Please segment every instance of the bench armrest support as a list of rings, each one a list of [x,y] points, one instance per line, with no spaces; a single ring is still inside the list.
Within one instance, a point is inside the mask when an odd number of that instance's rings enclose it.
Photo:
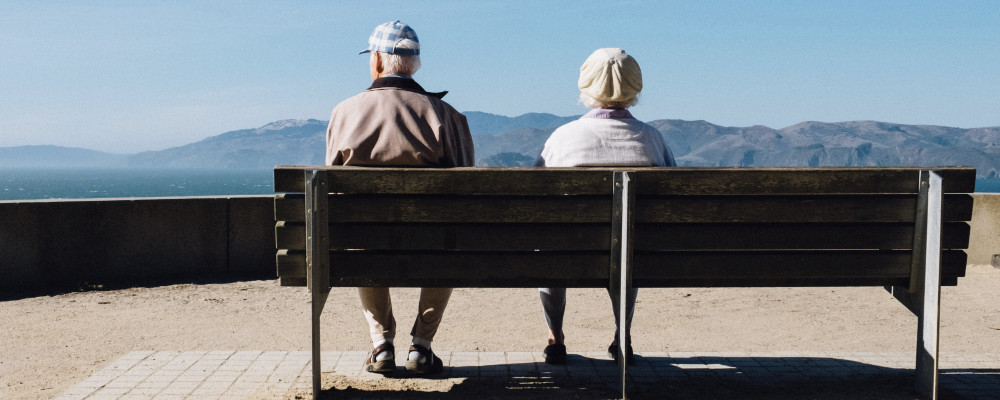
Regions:
[[[632,288],[632,263],[634,222],[632,216],[635,200],[635,191],[631,186],[632,175],[627,172],[615,172],[614,177],[612,217],[611,257],[609,290],[614,308],[618,313],[618,364],[622,388],[622,400],[627,399],[626,387],[627,367],[627,350],[629,346],[629,339],[627,329],[628,294]]]
[[[887,288],[893,295],[899,301],[918,317],[916,364],[916,392],[936,400],[938,397],[939,349],[941,262],[942,196],[942,177],[933,171],[925,170],[920,172],[920,183],[916,211],[911,274],[909,287],[897,287]]]
[[[922,308],[918,316],[918,334],[916,367],[917,381],[917,391],[928,396],[934,400],[938,399],[939,339],[940,317],[940,276],[942,209],[942,178],[934,171],[921,171],[920,192],[918,210],[923,210],[923,227],[917,230],[927,238],[922,245],[922,267],[918,276],[922,300]]]
[[[320,318],[330,290],[329,230],[328,193],[328,177],[325,170],[305,170],[306,191],[305,195],[306,217],[306,260],[308,287],[311,293],[312,334],[312,364],[313,394],[314,400],[319,394],[321,389]]]

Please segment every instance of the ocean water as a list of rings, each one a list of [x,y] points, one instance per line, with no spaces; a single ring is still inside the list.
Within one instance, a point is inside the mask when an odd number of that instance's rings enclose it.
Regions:
[[[84,169],[0,169],[0,200],[55,199],[129,197],[208,196],[241,195],[273,195],[273,173],[272,169],[250,170],[216,169]],[[975,192],[1000,193],[1000,179],[977,179]]]
[[[1000,178],[992,178],[990,179],[977,179],[976,181],[975,192],[992,193],[1000,193]]]
[[[202,196],[273,194],[273,173],[272,169],[248,170],[220,169],[112,169],[92,168],[70,169],[61,168],[57,169],[0,169],[0,200],[54,199],[129,197]]]

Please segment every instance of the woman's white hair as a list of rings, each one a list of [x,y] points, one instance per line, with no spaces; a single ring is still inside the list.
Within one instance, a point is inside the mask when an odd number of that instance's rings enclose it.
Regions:
[[[622,102],[603,102],[596,100],[582,92],[581,91],[579,98],[579,102],[589,108],[618,109],[626,109],[635,105],[638,103],[638,95],[637,95],[626,101]]]
[[[380,57],[384,69],[387,74],[395,74],[412,75],[420,68],[421,64],[419,55],[399,55],[372,51],[370,57]],[[396,48],[410,48],[417,46],[416,43],[408,40],[404,40],[396,44]]]

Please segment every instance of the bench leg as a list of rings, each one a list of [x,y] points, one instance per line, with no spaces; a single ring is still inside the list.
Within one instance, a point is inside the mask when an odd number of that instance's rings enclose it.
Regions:
[[[313,290],[311,303],[312,313],[311,325],[312,329],[311,337],[312,339],[311,348],[313,388],[313,400],[317,399],[321,390],[321,349],[320,344],[321,340],[320,329],[320,317],[328,296],[328,292],[322,293],[317,290]]]
[[[940,266],[942,207],[942,178],[932,171],[921,171],[921,194],[918,209],[923,208],[926,221],[923,233],[926,238],[923,246],[922,269],[922,281],[919,286],[922,303],[921,311],[918,315],[918,329],[916,371],[917,379],[916,388],[918,392],[936,400],[938,395],[940,304]]]
[[[317,399],[321,390],[321,351],[320,318],[330,290],[329,267],[328,189],[326,171],[305,171],[306,187],[306,259],[308,288],[311,292],[311,315],[312,341],[311,346],[312,358],[313,400]]]
[[[938,375],[939,313],[940,300],[931,300],[929,295],[924,293],[908,293],[906,287],[896,286],[886,288],[892,295],[918,317],[916,363],[915,373],[916,379],[916,392],[933,399],[937,398]]]
[[[917,392],[932,399],[937,399],[938,393],[939,358],[940,294],[940,245],[941,241],[942,201],[941,176],[931,171],[921,171],[913,252],[913,263],[909,287],[891,287],[890,292],[918,317],[916,364],[916,387]]]
[[[634,191],[630,187],[630,174],[626,172],[616,172],[614,176],[614,190],[612,224],[612,252],[611,257],[609,290],[611,294],[613,306],[618,312],[619,317],[618,338],[618,364],[621,382],[622,400],[627,399],[626,381],[627,377],[627,350],[630,345],[629,340],[627,318],[628,294],[632,287],[632,235],[633,229],[632,210],[634,206],[635,196]]]

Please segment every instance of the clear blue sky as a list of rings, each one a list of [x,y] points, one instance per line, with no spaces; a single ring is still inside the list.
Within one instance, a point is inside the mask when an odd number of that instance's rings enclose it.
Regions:
[[[647,2],[521,1],[210,1],[0,1],[0,146],[51,144],[127,153],[178,146],[231,130],[257,127],[280,119],[327,119],[334,105],[368,86],[367,57],[359,54],[375,24],[398,19],[414,27],[421,41],[423,66],[415,77],[428,90],[450,90],[447,100],[461,111],[482,111],[511,116],[535,111],[572,116],[586,111],[577,102],[576,80],[580,64],[597,47],[621,47],[634,56],[643,68],[645,88],[633,113],[640,119],[704,120],[726,126],[766,125],[777,129],[803,121],[877,120],[909,124],[930,124],[968,128],[1000,125],[1000,1],[651,1]]]

